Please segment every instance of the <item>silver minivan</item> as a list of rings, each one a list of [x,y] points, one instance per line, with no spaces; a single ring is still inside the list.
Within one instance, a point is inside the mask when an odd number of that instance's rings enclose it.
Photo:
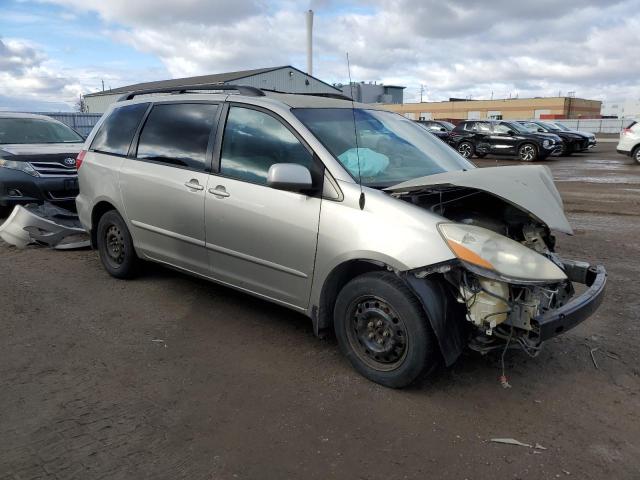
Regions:
[[[575,326],[593,313],[603,298],[606,276],[604,267],[562,258],[555,252],[555,233],[573,233],[548,168],[535,165],[479,169],[415,123],[400,115],[333,96],[280,94],[247,87],[220,85],[135,92],[124,96],[108,110],[87,140],[77,160],[80,189],[77,206],[81,222],[89,232],[106,270],[117,279],[134,277],[141,260],[154,261],[289,307],[310,317],[317,336],[334,331],[342,352],[361,375],[389,387],[403,387],[440,364],[451,365],[467,347],[483,353],[517,347],[534,356],[544,341]],[[583,284],[581,295],[575,295],[574,284]]]

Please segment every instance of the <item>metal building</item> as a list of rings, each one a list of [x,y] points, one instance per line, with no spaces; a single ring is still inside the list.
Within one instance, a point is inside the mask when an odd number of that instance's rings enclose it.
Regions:
[[[341,90],[326,83],[292,66],[275,67],[215,74],[183,78],[141,83],[85,95],[84,99],[90,113],[104,113],[112,103],[116,102],[122,95],[137,90],[171,87],[187,87],[206,84],[235,84],[255,87],[287,93],[325,93],[342,94]]]
[[[485,119],[504,120],[538,118],[536,119],[585,118],[600,118],[601,101],[569,97],[537,97],[535,98],[519,98],[484,100],[471,100],[452,98],[448,101],[397,104],[389,103],[384,106],[388,109],[403,114],[409,118],[416,120],[442,119],[447,120]]]
[[[358,102],[365,103],[403,104],[403,90],[407,87],[394,85],[385,85],[381,83],[371,82],[352,82],[351,84],[343,85],[339,84],[335,86],[340,88],[345,96],[347,96]]]

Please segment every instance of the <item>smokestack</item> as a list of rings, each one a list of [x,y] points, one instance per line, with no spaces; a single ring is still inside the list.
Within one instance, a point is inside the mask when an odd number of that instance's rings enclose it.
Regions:
[[[313,75],[312,68],[312,42],[313,20],[314,12],[310,8],[306,15],[307,39],[307,71],[308,75]]]

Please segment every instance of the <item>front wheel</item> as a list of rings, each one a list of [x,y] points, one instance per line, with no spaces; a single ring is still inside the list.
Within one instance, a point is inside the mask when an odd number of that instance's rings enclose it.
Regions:
[[[124,279],[133,278],[137,273],[139,261],[134,248],[132,238],[126,224],[122,218],[114,209],[105,213],[99,220],[97,230],[97,244],[100,257],[104,267],[109,274],[117,278]]]
[[[535,145],[526,143],[519,147],[518,153],[520,160],[528,162],[532,162],[538,160],[538,151]]]
[[[634,158],[636,162],[636,163],[640,164],[640,145],[638,146],[636,146],[632,154],[632,158]]]
[[[465,158],[470,158],[474,155],[475,151],[475,149],[472,143],[464,141],[459,144],[457,148],[458,153]]]
[[[388,387],[399,388],[409,385],[423,372],[432,370],[437,364],[439,353],[434,333],[431,329],[425,312],[419,301],[406,284],[393,274],[386,272],[373,272],[356,277],[343,288],[337,298],[334,311],[334,327],[341,351],[359,373],[370,380]]]

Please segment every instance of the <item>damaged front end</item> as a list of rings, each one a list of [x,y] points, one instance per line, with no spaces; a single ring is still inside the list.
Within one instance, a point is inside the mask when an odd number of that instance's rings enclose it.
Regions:
[[[90,246],[89,236],[80,223],[77,214],[50,204],[46,203],[42,205],[31,204],[26,206],[17,205],[10,215],[0,226],[0,238],[6,242],[19,248],[24,248],[32,244],[47,246],[59,250],[66,250],[82,248],[86,248]]]
[[[562,209],[561,199],[547,170],[514,167],[506,173],[502,168],[446,174],[447,178],[423,183],[403,184],[390,189],[396,197],[432,211],[447,219],[437,227],[457,259],[431,268],[414,270],[412,285],[415,291],[416,280],[437,274],[446,280],[455,299],[463,308],[471,333],[464,336],[471,349],[484,353],[497,348],[520,347],[531,355],[536,355],[542,342],[572,328],[590,316],[599,306],[603,298],[606,281],[606,272],[603,266],[592,266],[587,263],[561,259],[555,252],[555,238],[551,233],[550,224],[557,230],[572,233]],[[446,363],[450,364],[459,352],[443,351]],[[457,342],[440,341],[441,349],[447,344],[454,346]]]

